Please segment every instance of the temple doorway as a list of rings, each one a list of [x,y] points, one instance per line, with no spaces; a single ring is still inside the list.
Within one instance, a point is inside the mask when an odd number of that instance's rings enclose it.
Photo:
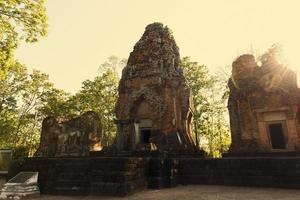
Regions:
[[[286,144],[284,134],[284,129],[282,121],[277,123],[270,123],[268,126],[269,132],[272,148],[273,149],[284,149],[286,148]]]
[[[135,124],[135,144],[133,145],[140,144],[149,144],[151,142],[150,139],[152,136],[152,120],[150,119],[139,119]]]
[[[141,136],[141,143],[147,144],[150,143],[151,131],[151,129],[141,129],[141,134],[140,132]]]

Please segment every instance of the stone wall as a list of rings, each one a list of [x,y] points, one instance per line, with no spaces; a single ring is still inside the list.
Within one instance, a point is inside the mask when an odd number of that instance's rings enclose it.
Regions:
[[[179,166],[178,170],[179,178],[179,183],[186,185],[187,184],[199,184],[222,185],[227,185],[263,187],[272,187],[293,188],[300,189],[300,157],[279,157],[281,158],[263,157],[257,158],[253,157],[249,158],[231,158],[213,159],[185,158],[179,159]]]
[[[42,194],[84,195],[102,195],[123,196],[128,195],[146,188],[155,189],[169,187],[173,187],[179,184],[199,184],[248,186],[265,187],[300,188],[300,157],[291,156],[289,157],[267,157],[229,158],[215,159],[211,158],[183,157],[164,158],[159,156],[153,157],[117,157],[93,157],[71,158],[31,158],[26,160],[21,165],[17,165],[12,168],[9,175],[12,177],[20,171],[39,171],[39,187]]]
[[[57,195],[61,194],[66,195],[86,195],[93,194],[91,195],[101,194],[117,196],[124,196],[147,187],[147,166],[148,160],[144,158],[96,157],[83,157],[79,158],[29,158],[25,160],[25,162],[20,165],[13,166],[10,173],[10,177],[13,177],[18,171],[39,171],[39,176],[38,181],[40,190],[42,194],[52,194]]]
[[[42,123],[42,127],[40,140],[40,144],[35,156],[42,157],[50,157],[73,156],[88,156],[90,151],[98,151],[102,149],[101,143],[102,131],[102,127],[99,115],[95,112],[91,111],[88,111],[77,117],[67,120],[57,119],[51,116],[45,118]]]
[[[152,157],[119,157],[92,157],[70,158],[29,158],[19,164],[15,163],[10,170],[9,179],[21,171],[39,171],[39,176],[38,181],[40,190],[42,194],[49,194],[78,195],[103,195],[124,196],[146,188],[157,189],[167,187],[172,187],[177,185],[177,173],[178,163],[177,159],[160,158],[159,156]]]

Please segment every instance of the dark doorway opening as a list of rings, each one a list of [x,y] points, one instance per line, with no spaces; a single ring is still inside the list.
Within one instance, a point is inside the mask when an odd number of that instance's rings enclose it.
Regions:
[[[270,137],[273,150],[274,149],[284,149],[286,148],[284,135],[282,123],[276,123],[272,124],[269,124],[269,129]]]
[[[141,132],[141,143],[150,143],[151,131],[150,129],[142,129]]]

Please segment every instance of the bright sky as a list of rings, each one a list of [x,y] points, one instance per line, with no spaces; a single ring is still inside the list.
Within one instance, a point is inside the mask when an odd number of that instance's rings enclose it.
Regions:
[[[300,70],[300,27],[299,23],[300,17],[300,0],[294,0],[198,0],[73,0],[48,0],[46,5],[49,21],[48,36],[33,44],[23,44],[16,54],[17,58],[28,66],[42,71],[50,75],[50,80],[54,82],[57,87],[73,93],[80,89],[82,80],[93,79],[97,74],[98,67],[108,56],[115,55],[122,58],[127,58],[132,50],[134,45],[140,38],[147,24],[155,22],[161,22],[172,29],[176,42],[180,49],[181,56],[189,56],[194,60],[209,67],[213,72],[221,67],[229,66],[238,55],[251,52],[262,53],[274,43],[281,43],[285,57],[291,68]]]

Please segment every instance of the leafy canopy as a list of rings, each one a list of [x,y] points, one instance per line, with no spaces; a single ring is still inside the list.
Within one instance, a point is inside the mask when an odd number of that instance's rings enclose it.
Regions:
[[[227,114],[226,101],[226,97],[223,95],[227,92],[226,84],[215,75],[211,75],[207,67],[191,60],[188,56],[181,59],[181,64],[187,83],[191,89],[193,94],[193,99],[195,110],[193,118],[193,125],[194,137],[199,146],[205,150],[209,156],[219,157],[224,151],[228,150],[230,143],[230,136],[228,124],[225,118]]]

